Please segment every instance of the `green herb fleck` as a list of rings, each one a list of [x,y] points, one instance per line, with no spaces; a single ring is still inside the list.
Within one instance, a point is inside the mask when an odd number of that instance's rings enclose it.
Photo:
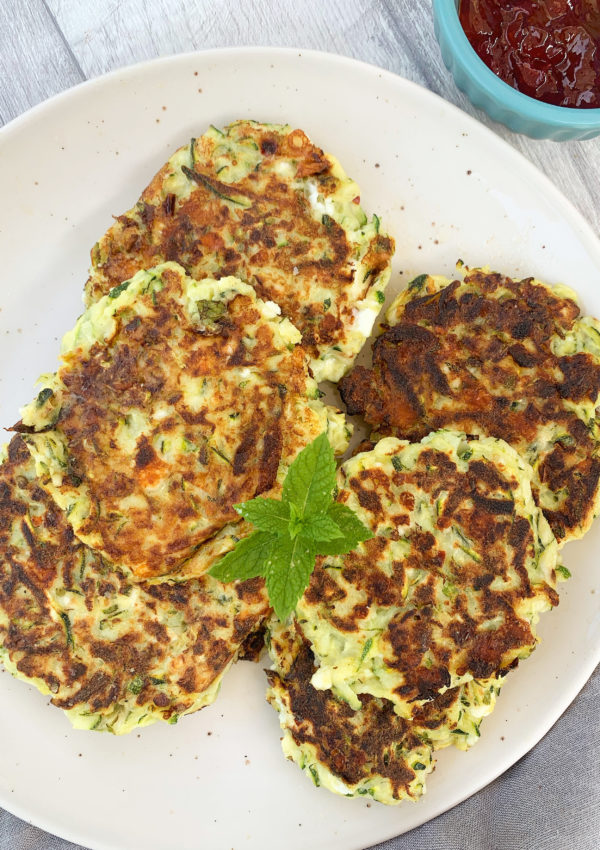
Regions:
[[[38,393],[36,401],[38,408],[44,405],[46,401],[54,395],[53,390],[49,388],[44,388]]]
[[[408,289],[411,291],[420,291],[423,287],[428,278],[428,274],[421,274],[413,279],[408,285]]]
[[[109,291],[108,296],[113,299],[117,298],[119,295],[127,289],[131,282],[131,280],[127,280],[114,287]]]
[[[233,465],[230,459],[221,451],[217,448],[213,446],[209,447],[226,463],[231,466],[233,466]]]
[[[65,612],[60,612],[60,616],[63,622],[65,628],[67,644],[67,647],[73,649],[74,647],[74,642],[72,632],[71,624],[70,620],[68,616]]]
[[[361,655],[359,665],[363,662],[370,650],[372,646],[373,642],[373,638],[369,637],[365,643]]]
[[[142,690],[144,683],[144,679],[138,675],[130,682],[129,687],[130,692],[137,696]]]
[[[396,455],[395,455],[391,457],[392,463],[392,464],[394,468],[396,471],[400,471],[404,468],[402,463],[400,457]]]
[[[197,314],[195,317],[197,330],[202,334],[211,335],[219,334],[221,328],[220,324],[227,311],[227,306],[223,301],[203,300],[196,301]]]
[[[375,295],[379,304],[383,304],[385,300],[385,293],[379,290],[375,290]]]
[[[564,434],[556,438],[554,441],[555,444],[560,444],[564,448],[571,447],[575,445],[575,440],[572,436],[568,434]]]
[[[196,171],[185,166],[182,166],[182,170],[186,177],[196,183],[203,186],[222,199],[239,206],[246,208],[252,205],[249,198],[242,196],[233,197],[226,194],[218,187],[224,184],[215,185],[212,180]]]
[[[571,572],[564,565],[560,565],[556,567],[556,572],[559,576],[560,580],[568,580],[571,576]]]

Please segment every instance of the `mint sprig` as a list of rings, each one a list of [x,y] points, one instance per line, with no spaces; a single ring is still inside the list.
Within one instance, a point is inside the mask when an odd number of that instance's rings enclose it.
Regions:
[[[270,602],[280,620],[284,621],[293,610],[308,585],[318,555],[342,555],[353,549],[361,542],[369,539],[374,535],[347,506],[334,500],[336,481],[336,467],[334,454],[325,432],[300,452],[291,465],[283,484],[281,500],[259,497],[234,506],[238,513],[255,526],[256,530],[236,544],[235,548],[218,561],[210,570],[210,574],[221,581],[245,580],[258,576],[264,577]]]

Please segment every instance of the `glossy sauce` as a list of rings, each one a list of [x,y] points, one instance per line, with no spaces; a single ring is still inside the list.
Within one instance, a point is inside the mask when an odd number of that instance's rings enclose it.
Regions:
[[[459,10],[461,24],[470,42],[479,56],[494,73],[519,91],[544,102],[567,107],[600,108],[600,0],[461,0]]]

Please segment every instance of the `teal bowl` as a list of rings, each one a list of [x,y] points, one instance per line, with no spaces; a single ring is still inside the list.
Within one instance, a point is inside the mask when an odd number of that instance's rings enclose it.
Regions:
[[[557,106],[539,101],[516,90],[496,76],[478,56],[465,35],[458,16],[458,0],[433,0],[434,26],[444,62],[453,75],[456,84],[469,98],[474,105],[483,110],[493,119],[505,125],[514,131],[538,139],[550,139],[556,141],[589,139],[600,135],[600,109],[580,109]]]

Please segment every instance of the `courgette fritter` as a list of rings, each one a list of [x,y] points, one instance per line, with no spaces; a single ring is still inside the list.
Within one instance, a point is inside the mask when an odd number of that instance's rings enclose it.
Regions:
[[[600,398],[600,323],[593,318],[581,317],[575,294],[564,286],[551,288],[532,278],[517,281],[481,268],[467,272],[463,281],[420,275],[400,294],[387,313],[388,327],[373,345],[373,368],[356,367],[339,385],[349,413],[361,413],[374,430],[373,439],[389,435],[416,441],[432,430],[454,427],[471,435],[492,436],[506,440],[534,467],[533,493],[560,543],[583,536],[600,510],[600,433],[595,414]]]
[[[169,260],[178,261],[193,278],[236,276],[253,285],[261,298],[274,301],[302,333],[302,343],[309,354],[315,380],[336,380],[349,368],[372,327],[384,297],[394,246],[393,239],[384,233],[377,215],[369,221],[360,204],[360,191],[356,183],[347,177],[337,160],[314,145],[302,131],[286,125],[264,124],[244,119],[219,130],[212,125],[206,133],[178,150],[155,176],[135,206],[117,220],[94,247],[86,292],[89,304],[143,268]]]
[[[270,610],[262,578],[225,586],[209,575],[179,583],[152,584],[136,582],[128,570],[109,564],[75,537],[62,512],[38,483],[33,462],[22,438],[16,435],[8,446],[8,455],[0,467],[0,659],[8,670],[50,696],[53,704],[64,710],[75,727],[121,734],[162,719],[174,724],[181,715],[196,711],[216,699],[221,679],[244,645],[262,626]]]
[[[493,679],[484,683],[474,682],[449,690],[422,706],[414,706],[410,718],[399,717],[391,701],[367,695],[361,696],[361,707],[356,711],[329,691],[316,690],[310,682],[317,669],[310,646],[296,625],[286,627],[271,619],[268,629],[268,646],[275,668],[267,672],[269,683],[267,699],[278,712],[283,733],[282,746],[285,755],[296,763],[317,785],[346,796],[369,796],[382,803],[395,804],[405,799],[417,799],[425,790],[425,779],[434,767],[433,752],[452,743],[465,750],[479,740],[479,728],[483,717],[492,712],[501,685],[500,681]]]
[[[537,642],[535,626],[540,613],[559,603],[556,588],[557,543],[545,519],[533,501],[530,484],[532,470],[508,444],[493,438],[468,441],[464,434],[439,430],[413,445],[393,438],[382,439],[371,452],[362,453],[343,464],[338,474],[339,500],[350,507],[375,535],[344,556],[319,556],[309,586],[295,608],[294,619],[312,649],[318,669],[311,680],[317,690],[331,690],[358,711],[363,694],[392,701],[398,714],[409,718],[416,703],[426,703],[447,690],[470,681],[501,675],[531,653]]]
[[[35,400],[23,410],[19,426],[35,459],[38,477],[64,511],[78,538],[116,564],[129,568],[141,579],[172,573],[184,564],[188,575],[204,573],[217,555],[231,548],[246,531],[232,505],[265,493],[275,493],[297,453],[326,429],[335,448],[343,451],[347,437],[343,416],[321,404],[317,384],[311,379],[299,334],[275,304],[258,299],[252,287],[232,277],[194,282],[177,264],[169,263],[135,275],[90,306],[63,340],[62,364],[56,374],[43,377],[43,387]]]

